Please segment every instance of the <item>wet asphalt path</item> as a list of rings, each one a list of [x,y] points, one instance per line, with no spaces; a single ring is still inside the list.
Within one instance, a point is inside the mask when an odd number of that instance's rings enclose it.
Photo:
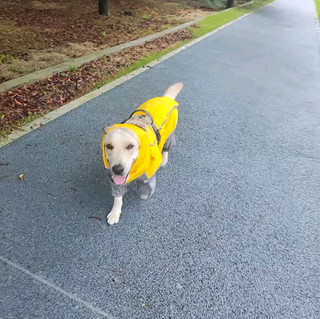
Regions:
[[[0,165],[0,318],[28,318],[126,318],[209,318],[320,318],[320,130],[319,41],[315,8],[312,0],[277,0],[116,88],[27,135],[0,149],[0,158],[10,165]],[[111,227],[91,216],[104,217],[113,205],[100,152],[101,129],[106,125],[123,120],[144,100],[163,93],[168,86],[177,81],[183,81],[185,86],[178,99],[181,105],[177,133],[178,145],[170,154],[168,166],[157,174],[158,185],[154,197],[146,202],[139,200],[134,188],[124,199],[123,213],[118,225]],[[21,182],[17,176],[22,173],[26,174]]]

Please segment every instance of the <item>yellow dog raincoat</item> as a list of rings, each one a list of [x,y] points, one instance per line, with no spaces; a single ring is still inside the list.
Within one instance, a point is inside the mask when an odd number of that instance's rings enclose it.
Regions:
[[[139,153],[138,157],[131,167],[126,183],[128,183],[140,177],[145,174],[147,178],[151,178],[160,166],[162,161],[162,151],[167,140],[174,132],[177,124],[178,118],[177,102],[169,97],[157,97],[149,100],[142,104],[133,114],[137,115],[141,114],[145,115],[149,115],[155,126],[148,126],[144,129],[136,125],[127,123],[120,124],[116,124],[108,128],[102,138],[102,151],[104,164],[106,168],[110,168],[106,156],[104,140],[107,133],[116,128],[123,128],[128,129],[136,133],[139,139]]]

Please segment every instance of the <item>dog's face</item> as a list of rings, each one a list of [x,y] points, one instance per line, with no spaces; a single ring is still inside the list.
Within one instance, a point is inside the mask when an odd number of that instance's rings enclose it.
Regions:
[[[119,128],[115,128],[108,132],[105,137],[104,142],[105,152],[113,182],[117,185],[123,185],[126,181],[131,168],[133,163],[137,159],[139,151],[139,140],[137,135],[132,131],[125,129]]]

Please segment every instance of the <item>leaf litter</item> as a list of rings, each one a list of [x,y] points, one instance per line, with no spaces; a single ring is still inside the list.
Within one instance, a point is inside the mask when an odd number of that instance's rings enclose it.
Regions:
[[[47,79],[9,91],[0,94],[0,130],[3,135],[7,135],[15,128],[21,129],[25,119],[29,118],[38,117],[50,111],[54,110],[71,101],[90,92],[96,87],[113,78],[123,70],[129,67],[143,57],[153,54],[174,46],[183,41],[192,38],[192,33],[188,30],[183,30],[145,43],[142,45],[125,49],[121,51],[87,63],[75,69],[58,73]]]

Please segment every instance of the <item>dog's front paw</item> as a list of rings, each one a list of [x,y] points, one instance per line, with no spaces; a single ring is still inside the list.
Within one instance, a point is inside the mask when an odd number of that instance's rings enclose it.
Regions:
[[[107,219],[107,221],[109,225],[112,225],[118,223],[120,216],[120,214],[121,212],[114,210],[113,210],[108,214]]]
[[[160,166],[163,167],[167,165],[168,161],[168,152],[163,152],[162,155],[162,162]]]

